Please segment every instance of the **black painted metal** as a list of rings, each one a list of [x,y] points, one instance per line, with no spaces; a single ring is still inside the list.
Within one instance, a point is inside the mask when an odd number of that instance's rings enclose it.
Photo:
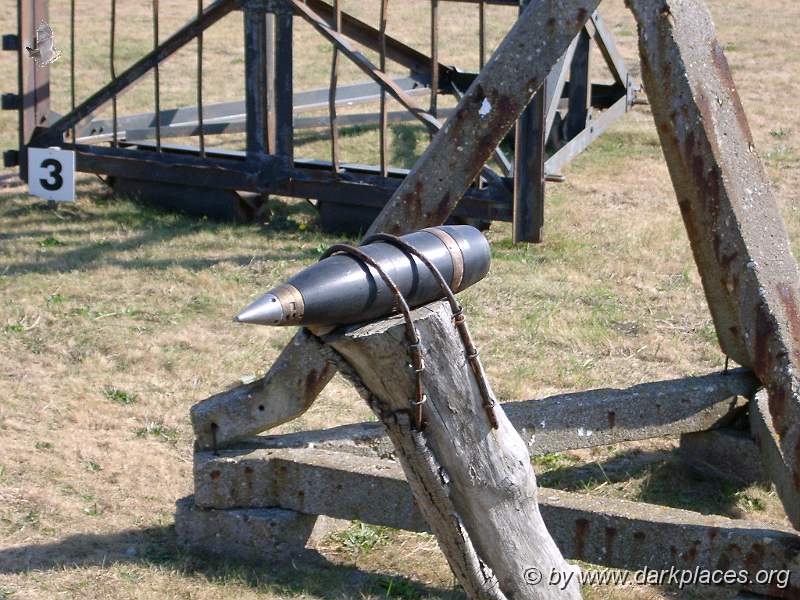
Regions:
[[[526,242],[538,243],[542,241],[542,232],[544,220],[545,181],[544,164],[545,152],[547,81],[545,81],[517,122],[516,131],[513,224],[513,243]]]
[[[19,94],[3,95],[4,105],[20,111],[19,161],[24,179],[26,147],[58,145],[77,149],[77,170],[107,175],[154,191],[160,181],[173,196],[181,183],[187,185],[186,202],[191,202],[192,189],[226,190],[219,201],[230,203],[229,192],[240,191],[312,198],[331,215],[330,205],[340,206],[351,221],[354,208],[363,209],[365,223],[389,198],[407,172],[388,165],[388,124],[410,118],[420,119],[432,133],[442,127],[436,113],[446,118],[452,110],[438,107],[438,94],[460,94],[477,76],[439,62],[438,0],[431,0],[430,57],[386,34],[388,1],[382,0],[380,21],[374,26],[335,8],[335,0],[214,0],[204,9],[202,0],[197,0],[197,17],[161,42],[159,38],[158,0],[152,0],[154,48],[119,75],[115,69],[116,0],[112,0],[110,48],[110,82],[75,107],[73,75],[70,82],[72,111],[54,119],[49,110],[49,69],[33,69],[20,53]],[[633,104],[636,91],[601,17],[595,13],[522,117],[516,129],[514,165],[498,147],[496,155],[504,177],[486,168],[454,213],[460,219],[514,221],[514,241],[541,241],[545,182],[562,179],[555,174]],[[203,105],[203,31],[236,9],[244,14],[245,101]],[[296,93],[293,89],[293,17],[303,17],[338,50],[330,88]],[[162,110],[158,76],[158,64],[197,38],[196,107]],[[380,126],[379,160],[376,166],[348,164],[341,159],[335,140],[340,127],[373,124]],[[155,112],[117,116],[116,97],[151,70],[155,78]],[[334,139],[331,161],[295,160],[295,129],[327,127]],[[19,42],[47,12],[47,0],[19,0],[19,33],[4,40],[4,48],[21,50]],[[519,0],[441,0],[471,3],[478,9],[479,31],[478,49],[481,66],[487,59],[486,33],[487,5],[519,6]],[[588,57],[591,42],[596,42],[613,76],[614,84],[593,84],[589,78]],[[373,82],[338,87],[335,72],[343,58],[352,59]],[[246,152],[227,152],[208,148],[207,136],[245,132]],[[380,112],[336,115],[336,107],[361,101],[382,103]],[[199,147],[191,148],[162,143],[165,137],[199,136]],[[408,68],[409,77],[390,80],[386,74],[388,60]],[[378,53],[381,66],[374,66],[356,49],[356,43]],[[111,120],[91,120],[91,115],[109,101],[112,105]],[[408,111],[387,112],[385,99],[388,93],[401,102]],[[328,107],[331,120],[317,116],[297,117],[305,111]],[[430,96],[430,110],[423,109],[415,99],[424,93]],[[545,140],[551,140],[549,159],[545,153]],[[599,117],[587,122],[592,108]],[[74,0],[70,17],[74,23]]]

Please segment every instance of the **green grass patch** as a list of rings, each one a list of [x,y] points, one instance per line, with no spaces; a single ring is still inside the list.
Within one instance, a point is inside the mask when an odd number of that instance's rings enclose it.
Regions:
[[[388,529],[384,527],[375,526],[360,522],[355,522],[346,531],[332,535],[332,539],[348,551],[352,553],[367,554],[377,547],[387,544],[389,541]]]
[[[65,243],[53,236],[49,236],[42,239],[37,244],[42,248],[50,248],[54,247],[63,246]]]
[[[138,399],[137,395],[113,386],[109,386],[103,390],[103,394],[106,399],[114,403],[127,406],[136,403]]]
[[[161,441],[172,443],[176,443],[179,438],[179,433],[177,429],[166,426],[161,420],[157,421],[147,421],[142,427],[138,428],[134,431],[135,436],[139,438],[147,438],[149,437],[156,438]]]

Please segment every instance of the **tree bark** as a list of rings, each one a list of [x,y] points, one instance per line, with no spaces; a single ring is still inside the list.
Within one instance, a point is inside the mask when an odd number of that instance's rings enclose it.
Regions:
[[[427,402],[423,405],[425,426],[422,432],[411,431],[408,425],[410,417],[410,399],[414,397],[415,373],[408,363],[404,323],[399,317],[338,331],[322,339],[341,355],[367,392],[371,408],[386,425],[418,505],[434,531],[449,562],[470,597],[530,599],[580,598],[577,569],[567,564],[546,529],[538,509],[536,482],[527,447],[497,403],[495,407],[499,428],[492,430],[484,410],[481,395],[447,305],[440,301],[412,312],[421,339],[425,366],[423,378]],[[553,572],[561,575],[562,585],[547,585]],[[565,575],[574,574],[567,584],[562,583]],[[536,585],[536,572],[544,579]]]

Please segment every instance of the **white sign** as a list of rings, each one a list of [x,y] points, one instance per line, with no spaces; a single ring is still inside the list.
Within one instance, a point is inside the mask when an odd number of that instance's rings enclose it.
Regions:
[[[49,148],[28,148],[28,175],[29,193],[48,200],[67,202],[75,200],[75,155],[74,151],[53,147]]]

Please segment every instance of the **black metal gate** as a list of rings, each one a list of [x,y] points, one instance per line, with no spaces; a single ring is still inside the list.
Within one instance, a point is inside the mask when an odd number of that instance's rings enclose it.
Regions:
[[[461,96],[477,75],[439,62],[439,0],[414,0],[429,9],[429,55],[387,35],[388,0],[380,0],[380,20],[374,26],[342,10],[338,0],[216,0],[207,6],[198,0],[196,16],[164,40],[159,39],[159,0],[152,0],[153,49],[122,72],[114,70],[115,34],[119,27],[116,0],[111,0],[110,39],[110,81],[77,105],[75,97],[75,0],[70,0],[70,111],[60,116],[50,110],[49,67],[36,67],[24,49],[37,24],[48,16],[48,0],[18,0],[18,33],[3,37],[3,48],[19,53],[19,91],[3,95],[3,108],[19,111],[19,147],[4,154],[6,166],[19,165],[21,178],[26,179],[26,148],[56,146],[75,150],[77,171],[102,174],[118,189],[156,192],[185,206],[203,201],[207,211],[216,204],[224,214],[234,205],[247,212],[249,206],[236,201],[241,191],[313,199],[326,222],[359,220],[368,225],[409,171],[388,164],[387,129],[390,122],[417,119],[433,135],[450,112],[441,108],[440,96]],[[515,241],[541,241],[545,181],[562,181],[561,169],[634,104],[637,90],[600,15],[594,13],[516,124],[513,159],[497,148],[493,168],[487,166],[459,204],[454,216],[463,219],[515,221]],[[203,73],[203,32],[233,11],[243,12],[245,92],[243,101],[204,104]],[[292,26],[298,18],[306,22],[334,48],[328,89],[294,92]],[[162,108],[158,65],[193,40],[197,41],[196,107]],[[339,130],[352,125],[376,126],[379,136],[375,164],[350,164],[339,159]],[[148,73],[154,78],[154,112],[118,116],[117,97]],[[303,128],[328,128],[331,154],[325,159],[295,158],[295,133]],[[519,5],[513,0],[441,0],[463,2],[479,22],[479,65],[487,61],[486,5]],[[614,82],[610,84],[592,83],[588,59],[592,42],[597,44]],[[341,56],[351,60],[368,78],[367,82],[341,86],[337,81]],[[213,136],[244,133],[244,149],[216,149],[207,143]],[[337,115],[339,107],[373,102],[380,106],[376,112]],[[386,74],[388,60],[408,70],[406,77],[393,78]],[[92,116],[110,102],[112,118],[100,119]],[[359,45],[377,54],[378,66],[358,50]],[[388,96],[400,103],[404,110],[391,112],[387,108]],[[304,114],[318,108],[327,108],[327,117]],[[171,137],[195,140],[189,145],[170,143]]]

